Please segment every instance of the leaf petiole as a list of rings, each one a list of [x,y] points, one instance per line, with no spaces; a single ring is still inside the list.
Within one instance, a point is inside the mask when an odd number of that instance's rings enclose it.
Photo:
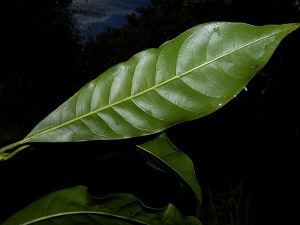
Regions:
[[[14,143],[10,145],[4,147],[0,149],[0,161],[4,161],[9,159],[11,158],[17,153],[26,148],[30,146],[31,145],[24,145],[19,147],[11,152],[5,152],[8,150],[12,149],[17,146],[21,145],[23,143],[18,142],[16,143]]]

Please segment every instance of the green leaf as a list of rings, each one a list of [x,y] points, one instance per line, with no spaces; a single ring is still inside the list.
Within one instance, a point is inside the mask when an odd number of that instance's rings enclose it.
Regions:
[[[189,29],[172,40],[166,42],[156,49],[149,49],[136,54],[127,61],[114,66],[84,86],[79,91],[50,114],[35,127],[23,140],[0,149],[0,159],[7,159],[9,154],[5,152],[28,142],[69,142],[95,140],[128,138],[156,133],[176,124],[205,116],[217,110],[228,102],[242,90],[253,77],[268,61],[283,38],[291,32],[299,28],[300,23],[295,23],[276,25],[255,26],[242,23],[220,22],[211,22],[198,25]]]
[[[140,149],[147,153],[149,153],[145,156],[147,160],[148,158],[148,163],[155,168],[159,169],[166,172],[169,168],[173,170],[184,182],[186,184],[192,189],[200,205],[202,202],[201,190],[200,185],[196,177],[194,168],[193,163],[189,156],[175,147],[169,140],[166,134],[162,132],[162,134],[153,140],[137,146]],[[148,157],[149,155],[153,157]]]
[[[87,189],[84,185],[62,190],[51,193],[36,201],[26,207],[13,215],[2,224],[5,225],[28,225],[32,224],[37,225],[55,225],[59,224],[66,225],[88,225],[92,224],[107,225],[130,225],[134,224],[161,225],[180,225],[184,224],[191,225],[201,225],[201,223],[196,217],[183,217],[174,205],[170,204],[165,208],[159,209],[150,208],[145,206],[136,198],[130,194],[126,194],[122,193],[109,195],[99,199],[94,198],[87,194]]]

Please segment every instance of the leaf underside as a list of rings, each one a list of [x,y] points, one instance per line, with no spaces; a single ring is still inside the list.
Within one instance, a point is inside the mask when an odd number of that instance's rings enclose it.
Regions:
[[[170,170],[175,174],[181,178],[183,185],[189,186],[194,193],[195,196],[199,205],[201,205],[202,201],[201,187],[197,179],[193,163],[189,156],[175,147],[169,140],[166,134],[163,133],[153,140],[147,142],[141,145],[137,145],[138,150],[146,159],[149,165],[155,168],[165,172],[169,172]]]
[[[30,224],[35,225],[58,225],[56,224],[85,225],[95,224],[104,225],[130,225],[134,224],[153,225],[159,225],[163,224],[168,225],[179,225],[183,224],[192,225],[201,225],[201,222],[197,218],[189,216],[185,217],[180,214],[177,208],[173,205],[169,204],[164,208],[158,209],[146,207],[136,198],[130,194],[121,193],[113,194],[97,199],[87,194],[87,189],[84,185],[61,190],[49,194],[34,202],[23,209],[16,213],[3,223],[3,225]]]

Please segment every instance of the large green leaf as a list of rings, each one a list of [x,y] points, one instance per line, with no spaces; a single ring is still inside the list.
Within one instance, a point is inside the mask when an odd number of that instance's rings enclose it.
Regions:
[[[196,176],[192,160],[190,159],[188,155],[176,148],[169,140],[166,134],[163,133],[153,140],[147,142],[141,145],[137,145],[138,149],[143,150],[140,151],[145,157],[150,165],[157,169],[161,170],[165,172],[170,170],[174,172],[180,177],[183,182],[183,184],[187,184],[193,191],[198,201],[199,205],[202,203],[201,188]]]
[[[8,151],[20,145],[31,142],[68,142],[107,139],[118,139],[146,135],[161,131],[173,125],[205,116],[217,110],[236,96],[262,67],[266,64],[277,47],[284,37],[299,27],[299,23],[275,25],[255,26],[242,23],[218,22],[211,22],[198,25],[184,32],[174,39],[162,44],[158,49],[149,49],[138,53],[128,60],[109,69],[94,80],[85,85],[79,91],[50,114],[35,127],[23,140],[0,149],[0,159],[6,159],[10,157]]]
[[[97,225],[130,225],[134,224],[151,225],[180,225],[184,224],[191,225],[201,225],[201,222],[197,218],[189,216],[186,217],[182,216],[174,205],[168,204],[165,208],[159,209],[150,208],[145,206],[136,198],[130,194],[112,194],[99,199],[94,198],[87,194],[87,189],[84,185],[62,190],[51,193],[36,201],[26,207],[13,215],[4,222],[3,225],[55,225],[59,224],[66,225],[88,225],[92,224]]]

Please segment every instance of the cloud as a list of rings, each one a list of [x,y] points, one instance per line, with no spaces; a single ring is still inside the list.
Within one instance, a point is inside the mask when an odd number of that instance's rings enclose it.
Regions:
[[[104,28],[108,26],[116,28],[123,26],[126,22],[126,15],[132,13],[136,7],[145,6],[150,3],[151,0],[73,0],[72,6],[71,8],[75,10],[74,20],[81,33],[82,36],[94,36],[100,32],[104,30]]]
[[[129,9],[134,10],[134,8],[138,6],[142,6],[146,5],[150,3],[150,0],[102,0],[103,3],[107,5],[111,5],[113,7],[120,9],[125,8]]]
[[[111,18],[115,16],[119,17],[122,16],[124,17],[122,22],[126,22],[125,16],[133,12],[136,7],[147,4],[151,0],[134,0],[136,1],[130,0],[73,0],[72,8],[76,10],[77,13],[74,16],[75,21],[80,24],[88,26],[89,24],[104,23],[108,24]],[[111,24],[112,26],[115,24]]]

